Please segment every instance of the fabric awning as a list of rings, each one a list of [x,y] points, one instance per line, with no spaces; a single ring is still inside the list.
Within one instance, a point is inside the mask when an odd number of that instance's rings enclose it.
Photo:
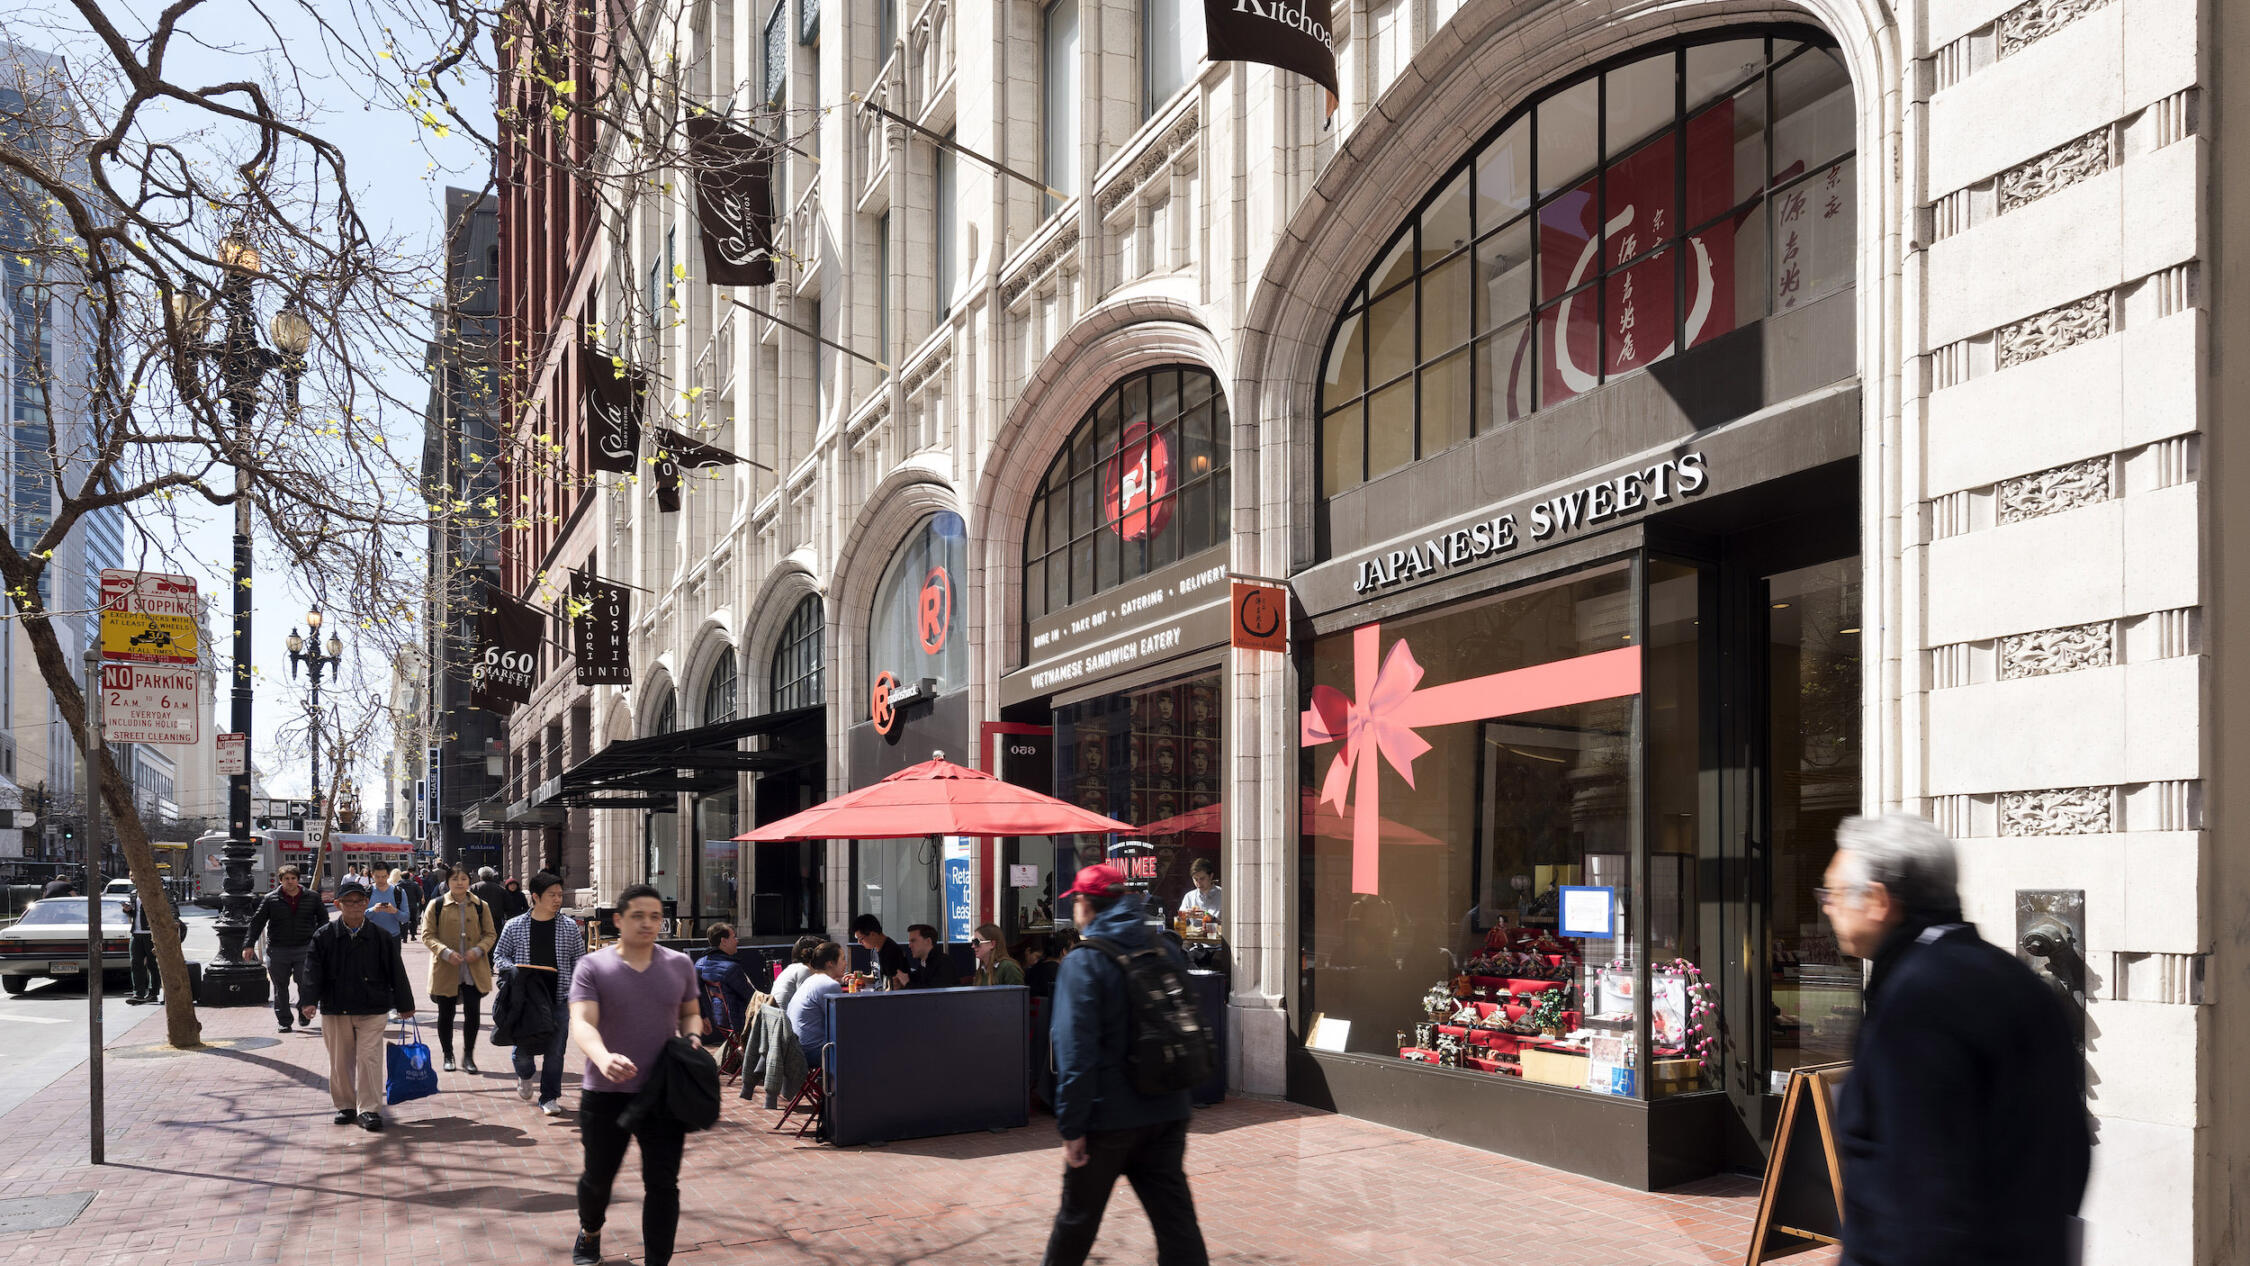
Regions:
[[[611,743],[558,776],[539,784],[530,797],[532,807],[565,806],[667,810],[675,808],[677,795],[714,795],[734,790],[741,774],[779,772],[821,760],[825,755],[824,706],[815,705]],[[742,741],[759,736],[770,740],[756,750],[742,750]]]

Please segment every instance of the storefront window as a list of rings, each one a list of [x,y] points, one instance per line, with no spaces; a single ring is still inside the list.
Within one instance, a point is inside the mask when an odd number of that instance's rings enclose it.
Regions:
[[[1666,973],[1693,905],[1679,896],[1686,874],[1649,881],[1674,893],[1642,929],[1634,890],[1641,804],[1644,672],[1635,567],[1623,562],[1455,606],[1334,634],[1315,641],[1302,731],[1305,771],[1302,944],[1306,1043],[1316,1049],[1400,1058],[1631,1098],[1647,1093],[1640,1033],[1644,990],[1672,1004]],[[1659,1077],[1679,1074],[1676,1042],[1690,1037],[1687,1024],[1654,1043]],[[1667,930],[1666,964],[1643,961],[1655,925]]]
[[[1058,707],[1054,711],[1055,794],[1066,801],[1134,825],[1156,850],[1157,871],[1150,888],[1153,902],[1169,919],[1195,885],[1191,874],[1198,859],[1218,864],[1222,837],[1221,780],[1223,766],[1220,681],[1216,671]],[[1057,839],[1050,854],[1027,839],[1023,857],[1041,866],[1040,886],[1019,892],[1018,928],[1029,933],[1053,927],[1054,895],[1068,888],[1079,867],[1102,859],[1109,837],[1091,835]],[[1217,918],[1223,922],[1225,912],[1221,893]]]
[[[966,681],[967,649],[961,636],[961,581],[965,574],[966,528],[960,516],[948,511],[930,516],[903,542],[877,585],[870,627],[867,678],[870,691],[878,677],[888,672],[896,685],[909,685],[921,679],[932,679],[939,694],[961,686]]]
[[[704,920],[735,920],[739,912],[740,845],[731,838],[737,833],[737,797],[733,792],[701,798],[695,803],[700,853],[697,880],[698,906],[697,915]]]
[[[705,685],[703,704],[703,723],[707,725],[734,719],[737,710],[738,680],[736,657],[733,648],[727,647],[722,649],[710,672]]]
[[[676,692],[667,689],[657,707],[649,732],[653,735],[669,734],[677,730],[677,699]]]
[[[1854,98],[1838,53],[1831,47],[1763,35],[1692,44],[1644,54],[1548,92],[1515,111],[1451,172],[1375,262],[1342,313],[1330,345],[1320,402],[1321,492],[1330,496],[1753,322],[1852,285],[1856,256]]]
[[[1194,366],[1170,366],[1133,375],[1116,384],[1080,423],[1051,464],[1030,506],[1024,545],[1024,614],[1026,623],[1226,541],[1230,530],[1229,465],[1230,429],[1227,405],[1214,374]]]
[[[769,708],[773,711],[782,711],[817,705],[822,702],[822,666],[824,623],[820,597],[806,596],[792,613],[780,636],[772,659],[769,680]]]

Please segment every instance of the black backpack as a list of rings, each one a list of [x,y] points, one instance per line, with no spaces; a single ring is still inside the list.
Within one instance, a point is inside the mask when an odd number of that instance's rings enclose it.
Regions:
[[[1079,946],[1099,952],[1116,965],[1125,983],[1129,1009],[1127,1066],[1133,1088],[1144,1096],[1161,1096],[1191,1090],[1209,1080],[1217,1070],[1216,1044],[1189,992],[1187,974],[1160,939],[1141,949],[1129,951],[1101,937],[1082,938]]]

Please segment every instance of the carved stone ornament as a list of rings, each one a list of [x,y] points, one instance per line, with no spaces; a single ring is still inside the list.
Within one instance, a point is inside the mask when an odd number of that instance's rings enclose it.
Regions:
[[[2115,623],[2109,620],[2089,624],[2024,633],[2003,637],[2000,649],[2000,676],[2004,681],[2114,665]]]
[[[2097,457],[2044,471],[2002,481],[1998,486],[1998,517],[2001,524],[2014,523],[2106,501],[2111,497],[2110,476],[2111,460],[2107,457]]]
[[[2111,330],[2110,293],[2105,291],[2001,327],[1997,332],[1998,362],[2002,370],[2108,334]]]
[[[2001,174],[1998,183],[1998,210],[2005,213],[2108,170],[2110,166],[2110,139],[2106,128],[2074,140]]]
[[[1188,110],[1163,137],[1152,143],[1122,178],[1116,179],[1103,189],[1097,203],[1098,214],[1105,218],[1160,171],[1174,164],[1194,141],[1199,131],[1200,121],[1198,111]]]
[[[2028,0],[1999,18],[1996,23],[2000,57],[2010,56],[2089,13],[2105,6],[2111,0]]]
[[[2003,793],[2000,799],[2000,835],[2013,837],[2100,834],[2112,831],[2114,787],[2100,786]]]
[[[1003,301],[1011,305],[1040,278],[1079,245],[1079,234],[1074,223],[1057,232],[1056,237],[1030,262],[1003,285]]]

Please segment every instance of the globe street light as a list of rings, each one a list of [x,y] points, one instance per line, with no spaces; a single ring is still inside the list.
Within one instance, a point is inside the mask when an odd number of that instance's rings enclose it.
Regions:
[[[321,812],[320,747],[320,690],[324,667],[332,674],[339,667],[342,648],[341,637],[331,630],[324,655],[319,642],[319,632],[325,616],[316,605],[306,613],[305,623],[312,633],[312,649],[306,650],[306,640],[293,628],[285,640],[294,679],[301,665],[309,672],[311,691],[311,774],[312,798],[316,812]]]
[[[275,347],[260,345],[253,289],[262,272],[262,260],[254,244],[242,235],[228,234],[215,251],[223,270],[216,297],[195,286],[169,294],[169,307],[179,339],[178,354],[191,382],[205,364],[212,368],[236,431],[236,517],[233,547],[233,674],[230,729],[248,739],[253,727],[251,627],[252,620],[251,483],[252,426],[267,375],[281,370],[286,408],[297,408],[299,379],[315,331],[309,319],[289,301],[275,314],[267,330]],[[251,871],[260,849],[251,832],[251,776],[246,772],[229,776],[229,835],[223,850],[225,872],[216,957],[203,973],[203,1005],[261,1005],[269,998],[265,970],[241,959],[252,904]],[[224,320],[216,339],[211,338],[214,317]],[[245,750],[244,769],[252,765]]]

